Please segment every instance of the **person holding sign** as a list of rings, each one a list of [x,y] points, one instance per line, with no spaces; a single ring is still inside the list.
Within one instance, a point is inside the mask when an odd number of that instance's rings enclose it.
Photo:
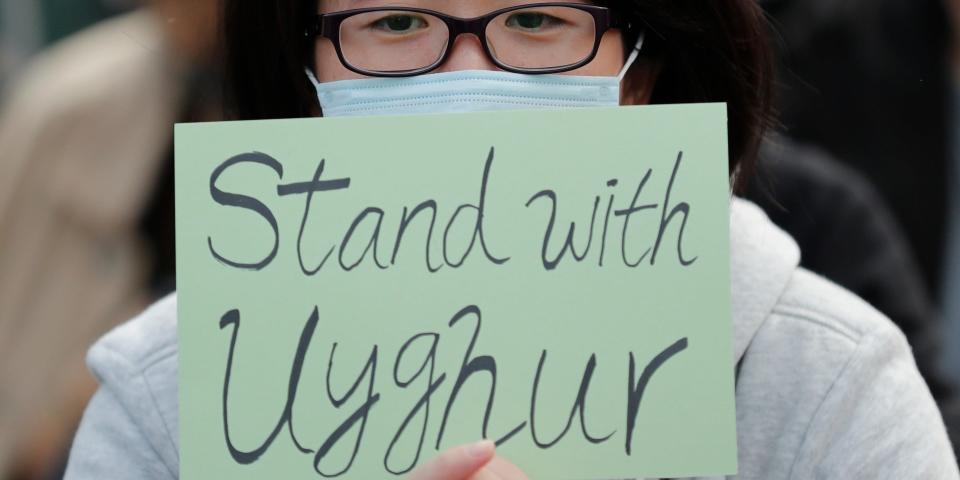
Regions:
[[[675,477],[734,474],[743,479],[807,478],[960,478],[941,418],[901,333],[882,315],[848,292],[800,268],[797,245],[754,206],[728,196],[748,179],[770,113],[771,63],[762,14],[753,0],[635,0],[620,2],[289,0],[274,2],[224,1],[230,116],[239,121],[325,116],[322,121],[235,122],[227,126],[177,126],[178,293],[95,344],[87,361],[102,382],[75,440],[66,478],[354,478],[471,479]],[[568,222],[571,198],[587,199],[586,222]],[[463,417],[463,411],[482,411],[482,426]],[[639,108],[623,106],[680,103],[709,104]],[[476,179],[480,195],[462,200]]]

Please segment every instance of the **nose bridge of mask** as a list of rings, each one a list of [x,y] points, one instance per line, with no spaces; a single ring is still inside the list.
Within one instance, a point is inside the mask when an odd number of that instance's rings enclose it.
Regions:
[[[618,106],[620,98],[620,82],[636,59],[643,42],[642,34],[618,76],[527,75],[501,71],[469,70],[429,74],[411,77],[355,79],[321,83],[308,68],[306,73],[315,87],[324,116],[351,116],[506,110],[519,109]]]
[[[441,111],[501,110],[523,108],[559,108],[585,106],[610,106],[619,104],[619,82],[615,77],[537,76],[495,71],[471,71],[467,70],[396,79],[387,78],[352,80],[324,83],[315,83],[319,100],[325,116],[388,113],[427,113]]]

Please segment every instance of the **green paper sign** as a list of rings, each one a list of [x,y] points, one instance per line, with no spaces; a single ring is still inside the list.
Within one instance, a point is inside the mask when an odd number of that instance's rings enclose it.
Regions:
[[[397,478],[449,447],[486,438],[497,441],[499,452],[534,478],[678,477],[733,474],[737,469],[729,283],[726,111],[724,104],[364,118],[317,119],[177,125],[176,152],[181,479]]]

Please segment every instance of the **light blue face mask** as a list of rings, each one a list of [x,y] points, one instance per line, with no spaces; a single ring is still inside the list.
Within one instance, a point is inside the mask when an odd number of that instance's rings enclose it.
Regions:
[[[468,70],[422,75],[413,77],[357,79],[320,83],[308,68],[307,73],[317,92],[319,103],[325,117],[488,111],[525,109],[615,106],[620,105],[620,84],[629,69],[636,60],[645,38],[642,33],[619,75],[615,77],[557,75],[529,75],[500,71]]]

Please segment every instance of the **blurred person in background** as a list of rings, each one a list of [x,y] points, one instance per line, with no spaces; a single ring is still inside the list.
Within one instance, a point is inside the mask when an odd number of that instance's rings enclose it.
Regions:
[[[960,320],[954,320],[956,342],[943,334],[940,309],[949,310],[958,295],[941,279],[951,270],[945,260],[949,243],[947,226],[955,215],[948,214],[948,193],[958,188],[947,184],[951,161],[949,118],[950,79],[947,56],[950,31],[942,0],[760,0],[774,20],[781,48],[781,119],[788,135],[817,148],[787,146],[786,151],[774,152],[766,170],[769,185],[754,185],[751,195],[779,225],[796,238],[804,253],[803,265],[850,289],[891,317],[908,335],[920,368],[936,396],[954,439],[960,438],[960,407],[954,386],[960,379]],[[951,368],[940,370],[942,357]]]
[[[948,128],[950,80],[948,65],[949,26],[944,3],[952,0],[761,0],[781,35],[781,119],[788,134],[799,141],[815,145],[864,175],[873,183],[893,211],[919,261],[926,288],[938,295],[942,277],[946,218],[947,167],[950,156]]]
[[[105,18],[129,10],[139,0],[0,0],[0,89],[4,86],[11,76],[42,48]]]
[[[947,320],[949,349],[945,358],[945,364],[957,378],[960,378],[960,0],[946,0],[949,7],[953,34],[950,52],[950,63],[952,75],[951,130],[951,161],[948,170],[948,188],[950,205],[947,225],[949,229],[947,239],[947,253],[943,292],[944,306],[944,316]]]
[[[4,85],[7,78],[33,54],[41,45],[41,29],[39,24],[40,10],[38,3],[9,0],[0,0],[0,88]]]
[[[56,478],[82,411],[97,385],[85,368],[84,354],[95,339],[173,287],[173,210],[172,139],[174,122],[215,119],[220,111],[218,77],[212,63],[217,32],[217,0],[152,0],[137,11],[108,20],[63,41],[37,57],[6,91],[0,122],[0,285],[0,478]]]

